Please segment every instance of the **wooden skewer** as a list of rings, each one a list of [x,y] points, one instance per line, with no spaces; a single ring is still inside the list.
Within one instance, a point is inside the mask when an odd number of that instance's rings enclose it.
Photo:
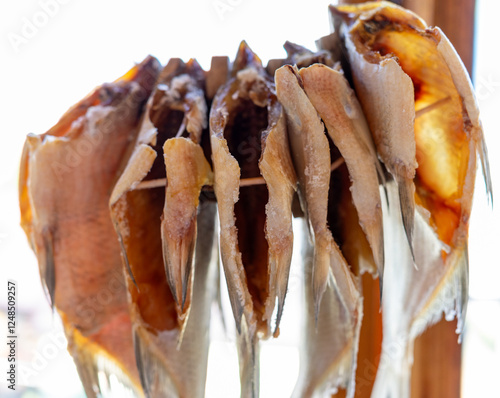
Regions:
[[[140,182],[134,189],[137,190],[144,189],[148,189],[166,186],[167,182],[166,178],[162,178],[164,179],[159,179]],[[423,108],[415,112],[415,117],[417,118],[429,112],[438,108],[451,100],[450,96],[438,100],[434,103]],[[242,187],[265,184],[265,181],[263,177],[256,177],[252,178],[246,178],[240,180],[240,187]],[[345,162],[344,158],[340,157],[332,163],[331,168],[331,172],[339,167]],[[183,122],[177,136],[180,136],[184,130],[185,126]],[[202,190],[214,190],[209,186],[205,186]]]
[[[186,125],[186,116],[184,116],[184,117],[177,133],[175,137],[176,138],[177,138],[181,137],[184,132]]]
[[[133,190],[149,189],[161,187],[166,187],[167,183],[166,177],[161,179],[159,179],[144,181],[140,182]],[[253,178],[245,178],[240,180],[240,187],[243,187],[257,185],[262,185],[266,183],[263,177],[255,177]],[[331,171],[333,171],[339,167],[345,162],[344,158],[340,157],[334,161],[331,166]],[[202,190],[214,190],[209,186],[204,186]]]
[[[161,179],[157,179],[153,180],[142,181],[136,186],[132,189],[134,190],[149,189],[161,187],[165,187],[167,183],[166,177]]]
[[[415,112],[415,118],[421,117],[423,115],[437,108],[438,108],[451,100],[451,96],[448,96],[437,101],[432,104],[425,107]]]
[[[240,187],[243,187],[255,185],[261,185],[265,184],[265,181],[263,177],[256,177],[252,178],[248,178],[240,179]]]
[[[331,169],[329,170],[333,171],[335,170],[342,165],[345,161],[343,157],[340,157],[334,161],[331,165]]]

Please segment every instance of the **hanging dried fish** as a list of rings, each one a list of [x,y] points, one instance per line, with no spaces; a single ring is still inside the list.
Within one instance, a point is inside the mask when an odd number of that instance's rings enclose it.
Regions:
[[[211,184],[211,169],[198,143],[206,123],[207,114],[204,93],[204,73],[194,60],[186,64],[174,58],[162,71],[147,107],[140,134],[130,160],[114,190],[110,202],[111,213],[121,242],[129,292],[137,361],[143,387],[148,397],[200,397],[204,395],[209,342],[210,306],[214,299],[217,252],[214,230],[215,214],[215,203],[199,199],[202,185]],[[189,138],[181,137],[187,133]]]
[[[278,303],[277,330],[281,315],[287,287],[293,242],[291,205],[296,183],[296,179],[289,153],[284,116],[276,97],[273,83],[264,70],[258,58],[243,41],[233,66],[232,77],[218,92],[214,99],[210,116],[211,143],[214,168],[214,188],[217,199],[220,221],[221,252],[234,316],[238,332],[242,396],[258,397],[258,338],[270,336],[270,324],[276,299]]]
[[[417,165],[415,139],[413,130],[414,122],[414,102],[413,85],[410,77],[401,70],[396,59],[389,57],[377,59],[375,55],[370,53],[371,59],[367,59],[363,53],[358,51],[348,38],[345,43],[357,93],[370,126],[378,152],[385,165],[396,181],[398,185],[403,220],[410,247],[412,249],[412,242],[415,207],[414,193],[415,189],[413,182]],[[352,6],[355,13],[373,7],[367,3],[358,7]],[[342,33],[339,25],[335,30]]]
[[[353,376],[360,324],[362,313],[362,304],[358,285],[333,237],[327,223],[331,172],[331,163],[330,145],[320,118],[304,91],[304,84],[296,67],[286,65],[276,71],[275,78],[278,98],[285,110],[293,160],[299,181],[299,197],[309,225],[309,234],[313,242],[313,247],[306,241],[305,264],[305,338],[302,344],[301,369],[298,382],[294,392],[295,397],[322,395],[339,387],[346,387],[351,398],[354,391]]]
[[[381,203],[379,188],[379,176],[381,181],[385,181],[367,123],[355,94],[344,77],[341,71],[329,68],[320,64],[316,64],[300,70],[300,76],[307,96],[323,121],[330,137],[345,161],[352,181],[351,192],[361,225],[370,244],[377,267],[377,272],[381,280],[383,275],[384,257],[383,229]]]
[[[132,328],[129,316],[126,292],[121,267],[120,250],[108,211],[108,202],[111,191],[122,169],[139,130],[139,121],[146,101],[150,94],[159,71],[159,65],[155,58],[149,57],[121,78],[110,84],[104,84],[68,111],[53,128],[43,135],[28,135],[23,154],[20,176],[20,197],[22,225],[38,258],[42,282],[48,291],[52,305],[61,316],[69,345],[87,396],[96,397],[110,392],[110,376],[115,376],[124,387],[123,396],[133,393],[142,396],[132,345]],[[104,379],[97,376],[102,372]]]
[[[468,276],[467,233],[472,201],[476,166],[476,151],[480,155],[488,191],[492,193],[487,158],[478,111],[467,72],[447,38],[439,28],[430,28],[419,18],[410,12],[390,3],[381,2],[362,6],[343,6],[332,9],[336,27],[343,37],[353,75],[355,86],[377,142],[379,152],[386,165],[395,177],[398,187],[389,183],[389,206],[384,226],[387,258],[386,285],[383,302],[384,316],[384,339],[383,350],[388,351],[390,346],[396,344],[400,349],[379,368],[374,393],[383,396],[408,397],[413,339],[429,325],[437,321],[445,311],[447,319],[458,318],[458,332],[461,332],[467,299]],[[403,223],[408,233],[407,210],[408,195],[401,194],[401,179],[394,167],[400,159],[405,167],[419,162],[414,179],[407,172],[407,178],[415,187],[415,194],[410,197],[417,205],[413,242],[415,267],[410,253],[402,245],[401,217],[396,208],[401,203]],[[413,158],[397,155],[395,136],[404,150],[415,147]],[[388,131],[399,133],[384,138]]]
[[[166,192],[161,231],[162,235],[164,264],[169,285],[176,303],[177,314],[182,328],[189,313],[193,281],[192,267],[196,237],[196,220],[201,188],[212,183],[212,171],[199,144],[203,130],[207,128],[207,120],[208,114],[204,91],[204,72],[194,60],[187,64],[182,72],[178,69],[175,76],[169,81],[161,82],[155,93],[153,101],[151,117],[158,126],[162,126],[162,122],[171,118],[173,112],[183,112],[184,116],[180,128],[174,138],[168,137],[162,149],[166,168]],[[189,139],[182,137],[184,133],[189,135]],[[180,64],[179,68],[185,66]]]

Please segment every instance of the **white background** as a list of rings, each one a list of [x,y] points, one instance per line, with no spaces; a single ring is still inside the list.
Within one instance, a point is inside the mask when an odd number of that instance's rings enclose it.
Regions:
[[[41,5],[50,1],[23,0],[0,2],[0,304],[5,307],[6,279],[15,279],[19,285],[20,336],[22,345],[19,359],[33,372],[26,376],[27,382],[45,392],[24,391],[23,397],[78,397],[82,394],[74,366],[64,347],[48,353],[47,346],[56,347],[58,322],[51,314],[40,286],[36,262],[18,225],[17,188],[18,165],[23,142],[27,132],[43,133],[54,124],[67,108],[78,101],[100,83],[115,79],[148,54],[156,55],[163,64],[171,57],[195,58],[207,69],[212,55],[228,55],[233,58],[240,40],[245,39],[263,60],[284,57],[283,44],[286,39],[313,48],[314,40],[329,33],[327,10],[328,1],[199,0],[195,1],[130,1],[62,0],[50,8]],[[478,180],[477,193],[470,231],[470,303],[464,349],[464,398],[498,396],[498,389],[494,392],[500,370],[500,266],[500,212],[488,206],[482,181]],[[500,122],[500,63],[497,28],[500,3],[494,0],[478,0],[475,78],[490,157],[494,188],[500,186]],[[289,397],[298,370],[298,351],[291,346],[297,339],[296,330],[285,332],[290,315],[285,311],[282,338],[266,345],[262,352],[261,385],[262,397]],[[211,347],[207,393],[207,397],[238,396],[238,375],[235,349],[219,336]],[[0,361],[0,396],[8,396],[3,375],[6,362]],[[287,303],[290,309],[299,295],[292,290]],[[5,316],[0,315],[0,348],[2,344]]]

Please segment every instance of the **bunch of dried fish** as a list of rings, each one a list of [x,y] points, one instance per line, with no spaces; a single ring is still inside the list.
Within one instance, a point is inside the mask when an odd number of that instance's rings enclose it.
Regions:
[[[64,324],[70,348],[88,397],[105,396],[115,374],[130,395],[154,397],[204,397],[208,354],[211,304],[219,297],[219,249],[236,327],[242,397],[259,396],[259,341],[277,335],[285,304],[293,247],[292,215],[302,218],[305,250],[302,255],[303,288],[301,366],[294,397],[329,396],[344,388],[346,396],[408,397],[414,338],[443,315],[459,318],[460,334],[467,300],[467,235],[478,152],[488,188],[491,193],[486,150],[471,85],[462,63],[440,28],[428,28],[420,18],[393,3],[378,2],[331,8],[334,33],[319,40],[317,52],[286,42],[287,59],[270,61],[267,68],[243,41],[231,66],[226,57],[213,58],[211,70],[205,73],[195,60],[172,59],[162,71],[156,59],[149,57],[113,84],[104,85],[74,107],[45,135],[28,137],[21,165],[20,194],[23,227],[38,258],[43,283]],[[378,367],[375,383],[356,392],[356,361],[378,361],[381,351],[395,343],[402,348],[383,366]],[[96,297],[100,307],[89,307]],[[379,316],[380,297],[383,321]]]

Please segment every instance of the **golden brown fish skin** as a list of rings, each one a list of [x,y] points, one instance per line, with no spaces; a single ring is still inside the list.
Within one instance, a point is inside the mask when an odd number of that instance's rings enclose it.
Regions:
[[[383,227],[380,192],[377,172],[382,175],[375,148],[370,136],[370,132],[367,123],[355,94],[341,72],[320,64],[316,64],[306,68],[301,69],[299,73],[304,86],[304,90],[325,124],[327,131],[335,145],[339,150],[346,163],[352,183],[350,188],[359,217],[360,223],[370,243],[380,278],[382,279],[384,260]]]
[[[277,297],[278,305],[277,333],[286,293],[293,242],[291,206],[296,183],[296,178],[289,152],[284,115],[276,97],[273,81],[266,73],[258,57],[242,41],[231,74],[232,78],[220,88],[213,101],[210,119],[212,158],[214,166],[214,188],[218,203],[221,231],[221,253],[234,316],[238,332],[238,342],[242,388],[242,396],[258,396],[258,339],[270,336],[270,323]],[[240,186],[240,179],[252,179],[262,175],[266,185]]]
[[[124,76],[113,83],[103,85],[68,111],[57,125],[41,136],[29,135],[24,149],[20,175],[20,201],[23,227],[37,255],[43,284],[47,287],[52,303],[62,317],[71,352],[74,358],[87,394],[92,397],[102,388],[97,381],[97,372],[100,366],[96,358],[101,358],[107,364],[121,370],[120,380],[141,395],[134,358],[125,287],[121,270],[120,249],[115,236],[108,209],[109,196],[137,134],[144,105],[151,91],[159,69],[156,59],[148,57]],[[108,373],[110,369],[99,369]]]

